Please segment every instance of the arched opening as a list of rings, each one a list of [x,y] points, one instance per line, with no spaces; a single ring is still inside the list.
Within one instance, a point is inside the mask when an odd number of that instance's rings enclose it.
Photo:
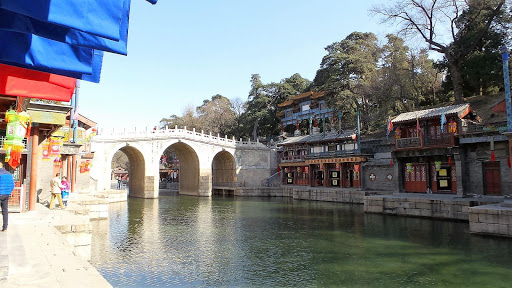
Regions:
[[[124,146],[115,153],[111,162],[112,163],[111,167],[114,171],[112,180],[115,187],[122,188],[127,188],[129,196],[145,198],[145,161],[141,152],[132,146]],[[120,181],[116,177],[121,177]]]
[[[213,189],[214,194],[232,194],[237,186],[236,169],[235,161],[233,155],[226,151],[221,151],[213,157],[212,166],[212,183]]]
[[[199,159],[194,149],[185,143],[179,142],[173,144],[166,148],[162,155],[161,159],[160,172],[164,172],[163,167],[173,174],[167,174],[166,181],[173,181],[179,185],[179,194],[194,195],[199,195],[199,177],[200,173],[199,166]],[[164,158],[165,158],[166,164],[163,164]],[[162,176],[166,173],[158,173]],[[161,181],[163,180],[161,176]],[[168,186],[172,186],[172,184]]]

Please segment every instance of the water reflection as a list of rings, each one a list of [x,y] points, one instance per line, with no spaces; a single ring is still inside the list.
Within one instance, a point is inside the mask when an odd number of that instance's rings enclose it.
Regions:
[[[350,205],[335,203],[298,201],[286,198],[203,198],[184,196],[171,196],[158,199],[129,199],[128,203],[111,204],[109,221],[99,221],[94,231],[92,263],[114,287],[165,287],[174,286],[197,287],[330,287],[457,287],[462,285],[470,287],[507,287],[512,279],[512,262],[509,257],[512,247],[512,240],[474,235],[469,234],[467,223],[365,214],[361,205]]]

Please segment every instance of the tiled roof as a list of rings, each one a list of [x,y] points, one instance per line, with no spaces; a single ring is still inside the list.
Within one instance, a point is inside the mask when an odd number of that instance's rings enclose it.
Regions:
[[[464,104],[460,104],[442,107],[422,110],[410,112],[402,113],[392,120],[393,124],[398,123],[413,121],[417,118],[421,120],[426,119],[440,117],[444,111],[446,117],[456,114],[460,118],[464,117],[471,108],[469,102]]]
[[[293,100],[288,100],[279,104],[278,103],[278,107],[283,107],[293,104]]]
[[[338,140],[347,139],[351,139],[352,135],[356,134],[355,130],[349,131],[339,134],[336,132],[330,132],[325,134],[319,133],[312,135],[308,135],[292,137],[289,137],[276,145],[280,146],[293,144],[308,143],[314,143],[331,141]]]
[[[309,97],[312,99],[320,98],[321,97],[325,95],[325,93],[323,92],[318,92],[308,91],[295,96],[288,100],[279,104],[278,103],[278,107],[285,107],[291,105],[296,102],[300,102],[296,100],[298,100],[303,99]]]

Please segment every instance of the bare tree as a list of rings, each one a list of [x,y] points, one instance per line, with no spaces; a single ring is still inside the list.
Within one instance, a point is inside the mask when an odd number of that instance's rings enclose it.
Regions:
[[[400,27],[399,33],[406,35],[411,34],[419,36],[427,43],[429,49],[443,54],[452,78],[455,102],[463,103],[463,80],[461,70],[461,62],[471,52],[493,24],[496,18],[504,8],[505,0],[396,0],[389,5],[381,5],[374,7],[371,11],[384,17],[382,22],[393,23],[398,23]]]

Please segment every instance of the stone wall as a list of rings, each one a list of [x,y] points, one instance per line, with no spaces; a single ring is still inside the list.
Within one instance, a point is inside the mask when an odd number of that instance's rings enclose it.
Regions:
[[[471,233],[488,234],[501,236],[512,237],[512,207],[503,207],[500,202],[499,204],[492,204],[469,208],[469,227]]]
[[[237,173],[237,182],[243,182],[246,187],[258,187],[261,185],[261,181],[266,179],[271,176],[271,169],[270,165],[271,159],[271,154],[269,148],[262,149],[252,149],[236,150],[235,154]]]
[[[363,181],[363,188],[366,190],[379,191],[383,191],[396,192],[397,180],[399,178],[394,175],[394,168],[390,165],[391,159],[376,161],[370,161],[366,163],[363,167],[361,176]],[[386,163],[381,163],[386,160]],[[392,177],[388,177],[389,174]]]
[[[483,143],[478,143],[464,144],[466,165],[464,179],[464,189],[467,194],[480,194],[484,195],[485,193],[484,183],[485,179],[483,168],[484,163],[492,161],[491,160],[490,142],[485,142]],[[496,140],[494,153],[495,155],[495,162],[500,164],[500,182],[502,195],[512,194],[512,177],[507,163],[508,149],[508,142],[504,141],[497,142]]]
[[[235,196],[252,197],[290,197],[297,200],[322,201],[331,202],[339,202],[346,203],[363,204],[365,195],[375,195],[381,193],[377,191],[364,191],[353,189],[347,189],[341,190],[338,188],[320,188],[295,186],[293,187],[243,187],[235,190]]]
[[[364,200],[364,210],[368,213],[374,213],[394,215],[405,216],[423,217],[469,221],[469,207],[487,204],[490,202],[485,202],[472,198],[462,198],[458,199],[448,198],[444,199],[440,198],[430,198],[436,196],[424,196],[420,197],[395,195],[382,195],[380,196],[367,196]]]

